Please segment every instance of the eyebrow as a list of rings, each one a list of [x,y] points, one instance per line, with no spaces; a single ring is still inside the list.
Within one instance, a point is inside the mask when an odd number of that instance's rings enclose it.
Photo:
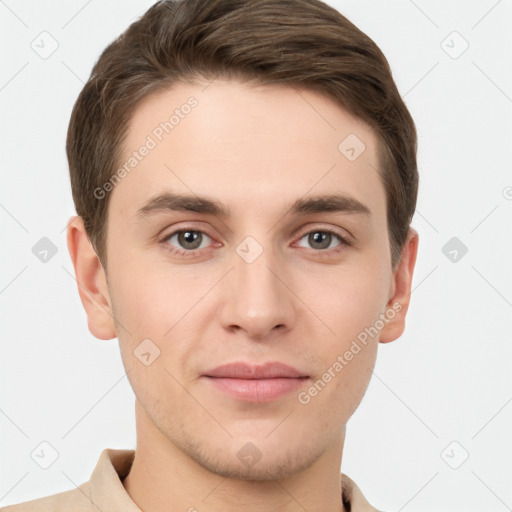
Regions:
[[[137,212],[135,216],[142,220],[157,213],[168,211],[181,211],[201,213],[223,218],[231,217],[230,210],[220,202],[194,195],[187,195],[165,192],[152,198],[142,207]],[[351,214],[360,214],[370,217],[371,213],[369,207],[353,197],[341,194],[332,194],[328,195],[321,195],[298,199],[289,207],[289,212],[293,215],[303,215],[330,212],[337,212]]]

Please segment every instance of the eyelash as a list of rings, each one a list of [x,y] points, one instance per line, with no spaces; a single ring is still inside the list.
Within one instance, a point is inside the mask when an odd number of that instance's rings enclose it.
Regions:
[[[303,233],[298,239],[297,241],[299,241],[307,235],[314,233],[328,233],[338,238],[340,242],[339,245],[329,249],[309,249],[317,255],[322,257],[326,256],[327,257],[342,251],[347,247],[351,247],[353,243],[333,230],[325,228],[317,228]],[[188,226],[164,236],[159,242],[165,245],[167,250],[168,250],[174,255],[189,257],[197,256],[195,254],[203,249],[190,250],[190,251],[176,248],[167,243],[174,235],[190,231],[196,233],[201,233],[211,238],[208,234],[203,231],[189,227]]]

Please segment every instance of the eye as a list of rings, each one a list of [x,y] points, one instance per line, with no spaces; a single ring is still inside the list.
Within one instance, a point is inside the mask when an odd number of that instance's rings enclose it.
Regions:
[[[308,244],[318,252],[333,249],[332,243],[337,239],[338,239],[340,243],[334,247],[334,251],[342,250],[344,246],[350,246],[351,244],[348,240],[339,234],[331,230],[325,229],[316,229],[303,235],[299,241],[299,246],[304,246],[300,244],[300,240],[306,239]]]
[[[211,240],[211,238],[205,233],[201,231],[192,229],[182,229],[169,234],[160,241],[165,242],[169,250],[173,253],[184,255],[187,254],[194,254],[196,250],[202,249],[208,246],[208,243],[204,244],[205,238]],[[176,246],[172,244],[173,240],[178,245]]]
[[[173,254],[181,256],[195,256],[196,252],[209,246],[212,240],[211,237],[202,231],[190,228],[185,228],[173,232],[161,239],[160,242],[164,244],[165,248]],[[347,247],[352,245],[350,241],[335,231],[328,229],[315,229],[304,234],[295,245],[302,247],[301,241],[305,239],[316,254],[326,255],[341,251]],[[338,244],[335,243],[337,238]]]

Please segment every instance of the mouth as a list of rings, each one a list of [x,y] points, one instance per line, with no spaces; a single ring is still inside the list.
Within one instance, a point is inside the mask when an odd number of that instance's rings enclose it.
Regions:
[[[269,362],[263,365],[254,365],[242,362],[237,362],[220,366],[206,372],[202,377],[210,383],[215,389],[241,401],[260,402],[270,402],[286,395],[300,387],[309,380],[309,376],[291,366],[278,362]]]

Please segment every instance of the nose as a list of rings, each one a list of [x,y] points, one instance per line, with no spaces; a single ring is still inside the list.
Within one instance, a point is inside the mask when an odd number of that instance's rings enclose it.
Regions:
[[[294,292],[288,287],[289,271],[283,270],[285,266],[278,259],[273,256],[271,249],[266,249],[251,263],[235,253],[233,257],[233,268],[229,273],[224,283],[223,298],[220,314],[220,319],[223,327],[227,330],[234,333],[238,331],[244,332],[247,337],[261,340],[272,336],[273,331],[285,332],[293,328],[296,316],[296,311],[294,305]]]

